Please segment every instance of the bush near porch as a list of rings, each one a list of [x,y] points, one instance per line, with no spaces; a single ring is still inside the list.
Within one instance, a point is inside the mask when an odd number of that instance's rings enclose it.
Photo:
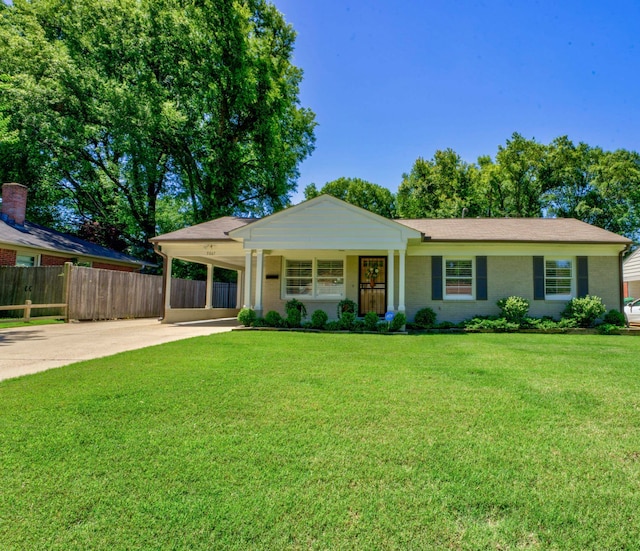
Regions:
[[[148,348],[0,383],[0,540],[4,549],[252,549],[634,549],[640,532],[640,380],[637,367],[640,340],[578,335],[428,335],[381,339],[366,335],[235,332]]]

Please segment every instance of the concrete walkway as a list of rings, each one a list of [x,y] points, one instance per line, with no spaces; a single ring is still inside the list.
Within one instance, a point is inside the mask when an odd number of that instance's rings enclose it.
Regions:
[[[116,353],[187,338],[228,331],[238,325],[236,318],[203,322],[179,324],[174,325],[162,324],[155,319],[121,320],[18,327],[7,329],[0,329],[0,380],[38,372],[84,360],[108,356]]]

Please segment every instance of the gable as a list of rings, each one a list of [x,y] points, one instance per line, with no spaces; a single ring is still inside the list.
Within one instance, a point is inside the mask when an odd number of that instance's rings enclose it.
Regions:
[[[420,232],[330,196],[323,195],[229,232],[231,239],[242,240],[245,249],[334,249],[345,250],[382,249],[405,249],[408,239],[421,237]]]

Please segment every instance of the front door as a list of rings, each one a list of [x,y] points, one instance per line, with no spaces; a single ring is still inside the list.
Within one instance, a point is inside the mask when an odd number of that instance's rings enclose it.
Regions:
[[[387,257],[360,257],[359,262],[359,316],[363,316],[372,311],[376,313],[380,316],[384,316],[386,309],[387,296],[386,283],[387,279],[386,266]]]

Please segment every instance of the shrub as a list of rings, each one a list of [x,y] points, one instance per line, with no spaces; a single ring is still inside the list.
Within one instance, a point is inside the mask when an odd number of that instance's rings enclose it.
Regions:
[[[301,315],[301,319],[307,317],[307,312],[305,304],[294,298],[286,302],[285,309],[288,313],[290,309],[297,309]]]
[[[327,331],[338,331],[342,329],[341,324],[339,321],[330,321],[326,323],[326,327],[325,327]]]
[[[239,312],[237,318],[238,322],[247,327],[251,327],[257,318],[257,315],[255,311],[249,308],[242,308]]]
[[[597,329],[600,334],[611,335],[620,335],[620,326],[614,324],[604,323],[598,326]]]
[[[356,318],[354,313],[348,311],[344,311],[341,316],[339,321],[339,325],[341,329],[346,330],[351,330],[353,329]]]
[[[311,317],[311,327],[315,329],[324,329],[327,323],[328,319],[328,315],[322,310],[319,309],[314,311]]]
[[[603,318],[603,324],[607,324],[619,327],[626,327],[626,320],[625,315],[621,312],[615,309],[611,309]]]
[[[394,317],[390,324],[390,331],[395,332],[400,331],[406,323],[406,315],[401,312],[397,312]]]
[[[504,317],[490,319],[477,317],[465,322],[465,327],[467,331],[490,330],[497,332],[508,332],[517,331],[520,326],[518,323],[508,322]]]
[[[606,309],[599,297],[588,295],[582,298],[572,298],[567,304],[562,314],[563,318],[574,320],[578,326],[584,328],[593,326],[596,320],[605,313]]]
[[[286,325],[291,328],[296,328],[301,327],[302,323],[302,313],[297,307],[293,306],[294,307],[287,308],[287,312]]]
[[[265,319],[261,317],[255,320],[252,325],[254,327],[268,327],[268,325]]]
[[[365,315],[364,320],[364,329],[368,331],[377,331],[377,326],[380,320],[379,316],[374,312],[370,312]]]
[[[271,310],[265,316],[265,322],[268,327],[281,327],[284,325],[284,321],[281,315],[277,311]]]
[[[422,328],[432,328],[435,324],[437,315],[432,309],[427,307],[419,310],[416,314],[414,320],[414,324]]]
[[[349,299],[343,299],[338,303],[337,308],[337,317],[340,319],[342,316],[342,314],[347,312],[351,313],[355,316],[357,312],[357,304],[353,301]]]
[[[509,296],[511,297],[501,299],[497,301],[497,305],[501,310],[501,317],[511,323],[515,323],[520,325],[525,321],[529,308],[529,301],[521,297],[515,296]]]

